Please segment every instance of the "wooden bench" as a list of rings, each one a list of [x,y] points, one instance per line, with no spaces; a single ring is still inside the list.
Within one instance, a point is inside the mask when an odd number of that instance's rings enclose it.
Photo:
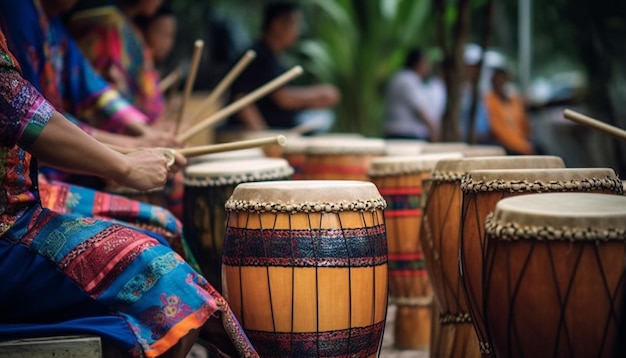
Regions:
[[[94,336],[59,336],[57,337],[33,338],[16,340],[0,342],[0,357],[5,358],[103,358],[103,351],[100,337]]]

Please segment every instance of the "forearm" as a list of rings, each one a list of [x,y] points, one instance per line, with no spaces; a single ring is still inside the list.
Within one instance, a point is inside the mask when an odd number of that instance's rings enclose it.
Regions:
[[[296,110],[306,108],[322,108],[330,106],[330,100],[323,90],[323,87],[318,86],[302,87],[288,86],[290,87],[284,87],[277,91],[272,95],[272,99],[278,103],[283,108],[289,110]]]
[[[28,150],[32,155],[48,164],[70,172],[82,174],[88,174],[115,180],[122,180],[127,177],[132,168],[124,155],[118,153],[104,146],[73,124],[68,121],[59,113],[55,112],[51,119]]]
[[[255,130],[263,130],[267,129],[267,125],[263,117],[258,109],[255,105],[251,105],[244,108],[238,113],[238,117],[244,125],[247,128]]]

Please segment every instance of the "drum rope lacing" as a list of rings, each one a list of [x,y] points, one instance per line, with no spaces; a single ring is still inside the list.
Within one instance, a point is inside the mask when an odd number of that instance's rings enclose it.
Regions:
[[[311,202],[287,204],[283,203],[259,202],[252,202],[244,200],[230,200],[226,202],[225,207],[227,211],[244,211],[261,213],[266,212],[299,213],[309,213],[318,212],[333,213],[349,211],[361,212],[383,210],[386,206],[386,201],[381,197],[374,199],[366,200],[344,201],[332,203],[322,202]]]
[[[471,323],[472,321],[471,317],[469,313],[449,313],[445,314],[440,314],[439,320],[441,325]]]
[[[479,341],[479,344],[480,352],[485,355],[491,355],[492,353],[491,347],[489,342],[485,342]]]
[[[586,191],[594,191],[600,189],[605,189],[613,191],[621,195],[624,189],[621,181],[616,177],[608,176],[604,178],[592,178],[568,180],[563,181],[559,180],[542,181],[540,180],[533,181],[521,180],[507,180],[499,179],[486,181],[482,180],[475,180],[469,176],[464,176],[461,185],[461,190],[464,192],[478,193],[479,192],[500,192],[504,191],[511,192],[545,192],[568,191],[575,191],[579,192]]]
[[[521,225],[511,222],[501,223],[494,219],[494,214],[490,212],[485,221],[485,231],[488,240],[496,239],[505,241],[524,240],[568,241],[609,241],[613,240],[626,241],[626,229],[620,229],[609,227],[595,228],[589,227],[585,228],[579,227],[565,227],[557,228],[549,226],[529,225]]]
[[[437,171],[432,174],[430,179],[433,181],[442,182],[450,182],[461,181],[463,177],[467,173],[463,172],[455,172],[449,171],[445,172],[441,171]]]
[[[254,173],[243,173],[230,175],[216,176],[197,176],[185,175],[184,182],[185,185],[196,187],[219,186],[238,184],[246,182],[251,182],[271,180],[286,178],[294,174],[294,170],[291,166],[287,166],[280,168],[274,168],[266,170],[262,170]]]

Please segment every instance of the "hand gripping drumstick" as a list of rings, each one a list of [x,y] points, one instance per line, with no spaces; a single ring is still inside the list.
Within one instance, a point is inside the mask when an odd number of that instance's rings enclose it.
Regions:
[[[598,130],[613,136],[619,139],[626,141],[626,131],[614,126],[605,123],[598,120],[574,111],[567,109],[563,113],[564,117],[571,120],[575,122]]]
[[[206,109],[218,99],[226,89],[249,64],[256,56],[256,52],[252,50],[248,50],[244,55],[219,83],[206,99],[202,102],[198,108],[190,118],[193,120],[198,119]]]
[[[190,158],[208,154],[252,148],[270,145],[277,145],[284,147],[287,142],[286,138],[282,135],[277,135],[279,136],[226,143],[213,145],[199,146],[181,149],[161,148],[155,148],[158,150],[166,157],[168,167],[174,164],[175,160],[174,153],[176,152],[188,158]],[[107,144],[106,146],[123,154],[128,154],[138,150],[136,149],[121,147]]]
[[[179,130],[184,114],[187,102],[189,98],[194,85],[197,74],[197,72],[202,53],[202,50],[204,46],[204,42],[201,40],[196,40],[194,46],[194,52],[193,52],[190,70],[186,81],[184,90],[180,106],[176,120],[176,124],[175,126],[174,133],[177,134]]]
[[[296,77],[302,74],[303,71],[301,66],[296,66],[291,69],[280,76],[269,82],[210,116],[178,136],[177,140],[182,143],[199,133],[204,129],[210,126],[214,125],[220,121],[225,119],[264,96],[287,83]]]

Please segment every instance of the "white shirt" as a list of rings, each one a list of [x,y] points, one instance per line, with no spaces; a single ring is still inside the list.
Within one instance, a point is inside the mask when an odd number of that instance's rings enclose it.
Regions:
[[[385,126],[385,133],[388,135],[396,135],[406,137],[425,138],[429,138],[429,131],[428,126],[424,123],[425,119],[420,117],[419,113],[425,114],[430,119],[438,118],[435,113],[436,109],[429,105],[430,97],[430,91],[419,75],[414,71],[405,68],[393,75],[388,85],[386,93]]]

